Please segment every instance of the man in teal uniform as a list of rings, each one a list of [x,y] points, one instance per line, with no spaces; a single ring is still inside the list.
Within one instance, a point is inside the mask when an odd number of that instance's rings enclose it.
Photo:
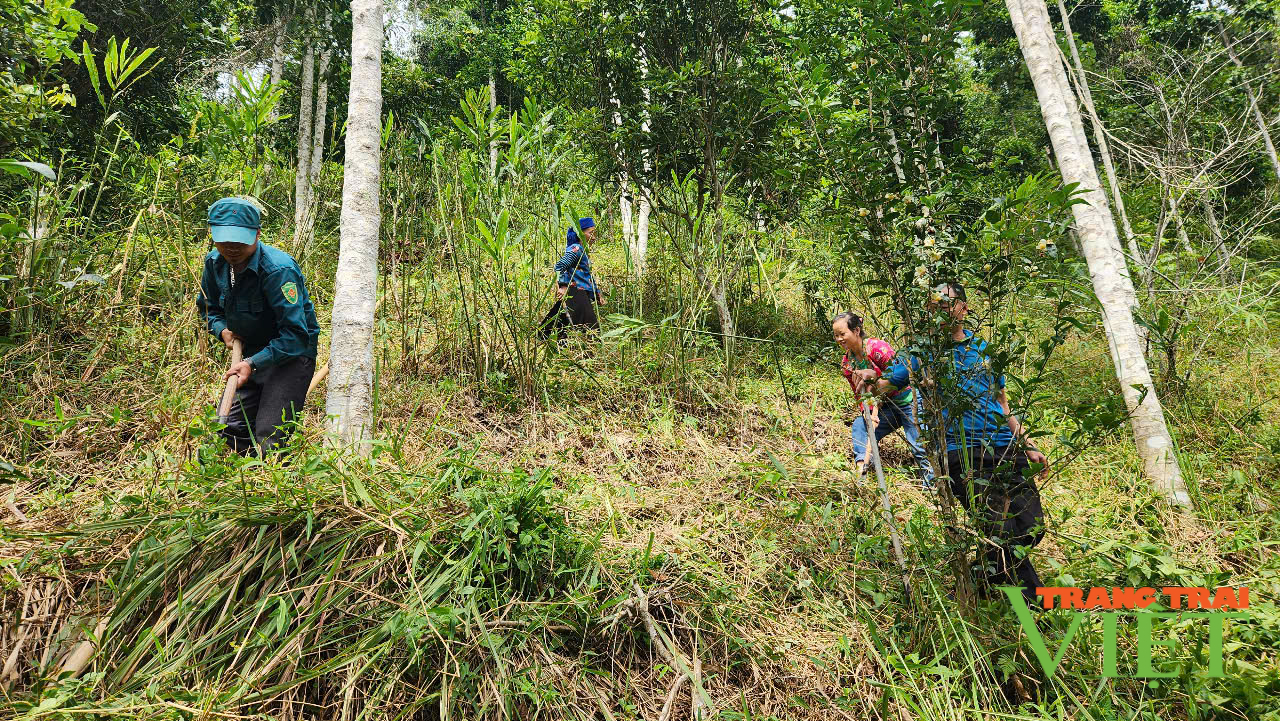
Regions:
[[[259,241],[261,214],[257,206],[240,198],[223,198],[208,209],[210,232],[216,249],[206,256],[197,304],[211,334],[231,347],[234,339],[241,340],[245,359],[229,368],[224,378],[237,377],[238,392],[223,434],[233,449],[244,455],[256,446],[271,451],[285,442],[304,403],[306,392],[315,370],[319,326],[299,266],[289,254]]]

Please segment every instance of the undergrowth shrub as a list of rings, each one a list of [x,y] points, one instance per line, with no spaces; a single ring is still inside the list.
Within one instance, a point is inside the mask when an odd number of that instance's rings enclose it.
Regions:
[[[119,496],[104,516],[54,535],[64,540],[57,564],[97,567],[97,583],[81,591],[82,602],[51,637],[51,647],[28,645],[21,686],[31,694],[15,710],[74,714],[75,707],[115,708],[191,700],[181,689],[198,689],[222,703],[266,710],[287,705],[311,714],[336,704],[414,708],[484,708],[493,679],[503,679],[508,704],[519,705],[523,687],[502,669],[530,651],[547,625],[581,622],[579,609],[590,601],[595,580],[593,546],[568,528],[547,472],[486,473],[471,467],[465,453],[457,453],[432,474],[396,473],[314,449],[282,464],[242,461],[201,450],[178,477],[161,480],[146,492]],[[95,626],[102,650],[82,680],[58,679],[67,669],[54,662]]]

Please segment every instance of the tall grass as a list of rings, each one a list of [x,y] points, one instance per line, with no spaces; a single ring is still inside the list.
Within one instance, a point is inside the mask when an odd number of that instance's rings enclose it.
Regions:
[[[375,709],[395,708],[399,717],[419,717],[424,708],[442,717],[497,705],[506,717],[531,718],[518,709],[537,708],[547,713],[573,704],[548,690],[526,700],[539,665],[538,649],[563,626],[581,627],[599,582],[590,544],[569,533],[546,474],[485,474],[471,468],[460,456],[433,473],[401,476],[375,473],[328,456],[314,456],[300,467],[275,467],[246,484],[243,469],[208,463],[171,482],[179,497],[125,497],[113,518],[44,537],[61,543],[66,560],[92,564],[97,571],[62,630],[21,649],[19,688],[45,701],[13,707],[36,713],[66,706],[114,708],[154,705],[159,712],[169,701],[310,715],[341,708],[343,716],[364,717]],[[53,685],[62,655],[102,616],[97,655],[79,684]]]

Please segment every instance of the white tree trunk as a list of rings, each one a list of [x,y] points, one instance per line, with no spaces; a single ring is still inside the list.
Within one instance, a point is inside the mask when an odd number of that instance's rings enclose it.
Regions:
[[[635,231],[633,222],[634,216],[634,206],[631,194],[631,184],[625,171],[622,171],[619,186],[619,207],[624,241],[629,251],[634,257],[635,239]]]
[[[637,200],[638,207],[637,220],[635,230],[635,243],[632,249],[632,255],[636,273],[638,278],[642,278],[646,269],[647,251],[649,236],[649,223],[651,211],[651,206],[648,197],[642,193]]]
[[[284,61],[284,45],[287,23],[286,18],[282,17],[277,18],[277,28],[273,43],[273,48],[270,72],[270,83],[272,87],[278,87],[282,81]],[[273,120],[279,117],[278,105],[271,110],[270,116]]]
[[[633,223],[634,209],[633,199],[631,195],[631,185],[629,177],[625,169],[619,173],[619,206],[622,228],[623,239],[629,252],[634,251],[634,227]],[[612,120],[615,128],[621,131],[623,123],[620,108],[620,101],[616,98],[612,98],[610,102],[613,109]]]
[[[294,240],[295,248],[299,246],[304,225],[304,217],[308,211],[309,187],[310,176],[309,169],[310,161],[313,150],[311,140],[312,131],[314,78],[314,40],[309,36],[305,42],[304,57],[301,68],[300,97],[298,120],[297,163],[295,178],[295,213]],[[309,27],[313,11],[308,7],[306,21]]]
[[[1189,239],[1178,205],[1178,194],[1177,189],[1173,187],[1169,187],[1171,214],[1174,220],[1183,249],[1188,255],[1195,255],[1195,251]]]
[[[381,0],[351,0],[353,30],[341,221],[341,238],[333,301],[329,379],[326,406],[330,442],[344,445],[357,444],[360,453],[368,453],[367,441],[372,431],[372,401],[374,361],[374,322],[377,288],[377,264],[381,215],[379,203],[382,82],[383,7]]]
[[[1136,298],[1109,207],[1094,165],[1075,98],[1069,96],[1070,89],[1051,26],[1045,0],[1006,0],[1011,20],[1031,76],[1063,179],[1067,183],[1078,183],[1088,203],[1072,206],[1075,220],[1102,315],[1117,376],[1127,404],[1135,440],[1147,476],[1159,492],[1172,503],[1185,507],[1190,503],[1132,314]],[[1144,397],[1138,388],[1147,390]]]
[[[1223,233],[1213,206],[1212,195],[1206,194],[1202,199],[1211,238],[1217,258],[1217,266],[1216,271],[1220,279],[1224,284],[1230,282],[1230,253],[1226,247]]]
[[[625,169],[620,172],[619,181],[619,208],[624,242],[628,251],[631,267],[637,278],[643,277],[644,251],[639,244],[637,206],[641,207],[645,214],[643,222],[645,233],[645,246],[647,246],[648,204],[643,192],[639,192],[639,197],[633,195],[633,182]],[[621,129],[623,124],[620,108],[620,102],[616,97],[610,101],[614,109],[613,122],[616,128]]]
[[[1077,47],[1063,0],[1056,0],[1074,63],[1077,86],[1080,90],[1080,96],[1090,117],[1093,133],[1102,158],[1113,201],[1120,219],[1130,258],[1136,263],[1140,261],[1141,253],[1129,220],[1112,158],[1106,138],[1105,129],[1096,110],[1088,83],[1087,78]]]
[[[494,70],[491,68],[489,72],[488,86],[489,92],[489,106],[491,115],[496,110],[497,103],[496,80]],[[490,142],[490,176],[496,178],[496,174],[498,157],[498,143],[496,138]]]
[[[316,189],[323,166],[323,159],[327,112],[328,79],[327,74],[332,56],[332,50],[327,47],[321,52],[317,77],[316,104],[312,127],[312,149],[308,169],[306,212],[303,216],[303,231],[301,236],[302,244],[309,246],[314,236],[314,229],[319,211],[316,201]],[[326,32],[330,24],[326,19]]]
[[[896,135],[892,127],[886,127],[889,140],[892,152],[892,159],[897,178],[900,184],[906,184],[906,179],[902,163],[902,155],[897,140]]]
[[[315,115],[313,121],[312,148],[312,154],[309,166],[310,177],[309,188],[310,193],[309,204],[314,204],[314,195],[315,185],[319,178],[322,167],[325,144],[327,113],[328,80],[326,75],[331,59],[331,53],[327,50],[321,54],[319,81],[317,93]]]
[[[646,269],[651,207],[649,195],[642,188],[636,200],[638,207],[635,229],[634,245],[632,249],[632,256],[637,278],[643,278]],[[639,65],[642,81],[647,78],[647,54],[642,46],[639,50]],[[644,177],[648,178],[652,173],[647,141],[642,156]],[[646,108],[642,113],[642,132],[647,138],[650,128],[649,115]],[[642,99],[646,107],[650,99],[648,86],[642,84]],[[640,32],[639,39],[642,44],[645,36]]]
[[[736,327],[728,301],[726,292],[722,283],[713,289],[712,296],[721,326],[721,331],[724,335],[724,346],[731,351],[736,339]]]

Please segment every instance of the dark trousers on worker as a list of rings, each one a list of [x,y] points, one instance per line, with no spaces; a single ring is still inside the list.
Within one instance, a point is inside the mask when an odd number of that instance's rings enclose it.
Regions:
[[[1044,535],[1044,517],[1040,497],[1033,478],[1023,474],[1030,465],[1024,453],[1015,446],[993,448],[973,447],[964,452],[952,451],[948,453],[948,468],[951,490],[966,509],[976,516],[989,543],[984,542],[985,550],[980,553],[985,581],[991,586],[1019,586],[1029,601],[1035,601],[1035,590],[1042,582],[1028,556],[1031,549],[1041,541]],[[966,465],[972,470],[972,490],[967,477]]]
[[[572,326],[579,326],[599,330],[599,325],[594,294],[571,285],[564,297],[556,302],[542,321],[539,331],[541,337],[545,339],[554,335],[557,339],[563,339],[568,328]]]
[[[265,452],[273,450],[286,443],[297,419],[301,414],[306,394],[315,371],[315,359],[307,357],[296,357],[276,366],[255,371],[237,392],[226,426],[222,433],[231,447],[239,454],[249,454],[257,445]]]

